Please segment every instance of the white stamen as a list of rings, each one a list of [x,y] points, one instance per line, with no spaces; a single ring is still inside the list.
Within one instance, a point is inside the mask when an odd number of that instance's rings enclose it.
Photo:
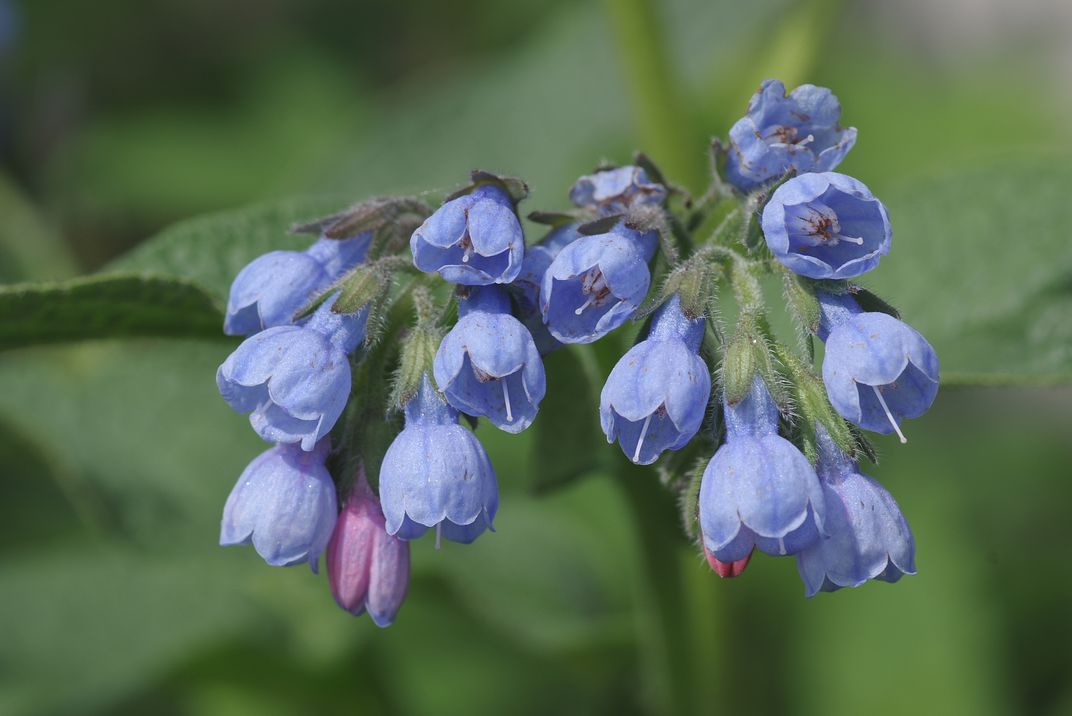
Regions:
[[[472,244],[465,246],[462,259],[463,263],[468,263],[472,255],[473,251]]]
[[[858,245],[862,245],[864,243],[864,239],[861,237],[852,237],[839,234],[833,237],[837,241],[843,241],[851,243]]]
[[[441,522],[435,526],[436,528],[435,549],[439,550],[441,546]]]
[[[649,414],[645,419],[632,459],[635,464],[640,460],[640,454],[645,436],[650,424],[652,414]]]
[[[575,315],[581,315],[587,308],[595,303],[595,297],[590,295],[585,304],[575,310]]]
[[[785,555],[787,551],[785,544],[784,537],[780,537],[778,540],[779,550],[779,554]]]
[[[900,429],[898,424],[894,418],[881,392],[877,386],[871,386],[882,407],[888,420],[893,427],[901,442],[903,444],[907,443],[907,439]]]
[[[504,400],[505,401],[506,415],[507,422],[512,422],[512,412],[506,377],[501,380]]]
[[[796,143],[799,146],[804,146],[815,140],[814,135],[810,134],[808,136]]]

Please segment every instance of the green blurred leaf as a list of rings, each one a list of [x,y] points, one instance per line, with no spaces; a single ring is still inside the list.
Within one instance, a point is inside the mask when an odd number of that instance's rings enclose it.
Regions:
[[[593,357],[587,347],[572,347],[551,354],[544,359],[548,389],[540,408],[541,418],[534,422],[531,430],[535,431],[530,488],[538,492],[553,489],[599,466],[605,441],[598,427],[597,414],[598,399],[592,387],[601,384]]]
[[[231,282],[242,267],[261,254],[276,249],[300,250],[310,243],[310,237],[290,235],[289,230],[295,224],[309,221],[345,206],[347,199],[320,197],[290,199],[207,215],[173,225],[111,264],[104,270],[114,272],[142,272],[189,279],[204,287],[221,304],[225,302]]]
[[[114,274],[74,279],[62,283],[26,284],[0,287],[0,349],[65,341],[130,336],[221,337],[222,313],[213,298],[197,285],[183,280],[149,276]]]
[[[1072,248],[1065,231],[1072,223],[1072,207],[1065,189],[1072,184],[1072,169],[1067,161],[1029,156],[981,167],[962,169],[916,180],[884,194],[895,230],[893,250],[875,272],[862,279],[899,308],[905,320],[922,332],[934,346],[941,359],[943,384],[1048,383],[1072,381]]]
[[[68,249],[40,214],[38,210],[5,175],[0,174],[0,216],[4,217],[0,225],[0,282],[9,282],[48,278],[52,279],[64,277],[75,272],[73,259]]]

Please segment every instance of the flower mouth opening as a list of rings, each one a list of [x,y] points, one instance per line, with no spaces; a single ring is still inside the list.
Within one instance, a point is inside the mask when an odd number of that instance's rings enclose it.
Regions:
[[[803,147],[815,141],[814,135],[810,133],[801,137],[798,128],[790,126],[780,125],[774,125],[763,132],[756,135],[768,144],[782,144]]]
[[[579,316],[590,307],[601,307],[611,295],[611,290],[604,275],[598,266],[586,271],[581,277],[581,295],[587,297],[585,302],[573,312]]]

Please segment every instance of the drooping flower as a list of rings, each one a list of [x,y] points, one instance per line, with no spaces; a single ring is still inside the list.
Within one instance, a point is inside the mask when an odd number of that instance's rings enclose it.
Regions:
[[[371,240],[372,232],[366,232],[352,238],[343,240],[320,239],[304,251],[273,251],[259,256],[241,270],[232,283],[225,317],[224,332],[228,335],[251,335],[271,327],[291,324],[294,316],[317,292],[325,288],[351,268],[364,260]]]
[[[819,334],[826,339],[822,373],[831,404],[843,417],[859,427],[883,434],[897,433],[902,442],[906,441],[900,425],[904,420],[920,417],[930,408],[937,394],[939,383],[939,364],[935,351],[922,335],[906,324],[885,313],[863,312],[851,297],[820,294],[822,317]]]
[[[388,533],[406,540],[417,539],[429,529],[435,529],[438,536],[462,543],[470,543],[491,526],[499,503],[495,473],[484,449],[474,434],[458,424],[458,412],[442,400],[425,375],[419,392],[405,407],[405,426],[388,449],[380,469],[380,496]]]
[[[368,313],[367,307],[355,314],[336,314],[331,311],[334,297],[322,304],[304,324],[273,327],[247,338],[224,362],[217,371],[217,385],[222,396],[237,413],[250,413],[250,422],[256,432],[267,442],[300,443],[303,449],[309,450],[330,431],[342,412],[350,393],[351,375],[349,356],[364,339]]]
[[[823,486],[826,510],[825,530],[829,534],[797,554],[797,567],[810,598],[820,591],[832,591],[844,587],[855,587],[873,579],[896,583],[904,574],[916,574],[914,557],[915,547],[911,531],[895,499],[874,479],[860,472],[859,466],[841,451],[820,426],[817,432],[817,445],[819,453],[818,474]]]
[[[652,464],[664,450],[679,450],[687,444],[701,427],[710,393],[710,377],[708,369],[698,352],[704,329],[704,318],[691,319],[681,310],[680,299],[676,294],[655,313],[647,338],[630,349],[615,365],[601,393],[600,416],[602,428],[609,442],[618,441],[624,453],[636,464]]]
[[[718,561],[731,563],[744,559],[755,548],[772,555],[795,554],[816,541],[824,530],[825,514],[822,490],[815,472],[808,460],[794,445],[777,434],[778,411],[762,379],[757,377],[745,398],[734,406],[724,401],[727,432],[726,443],[719,448],[703,473],[699,498],[700,523],[705,547]]]
[[[607,233],[582,237],[562,249],[545,273],[540,299],[543,318],[553,336],[562,343],[591,343],[619,326],[633,314],[647,293],[650,282],[648,263],[656,248],[650,236],[619,225]]]
[[[260,556],[271,566],[287,566],[307,562],[316,571],[318,559],[326,548],[336,521],[337,506],[335,486],[324,462],[330,449],[329,439],[323,439],[310,451],[304,451],[293,445],[279,444],[260,454],[246,467],[227,500],[222,518],[220,542],[221,546],[252,544]]]
[[[858,276],[874,268],[890,248],[892,232],[886,207],[862,183],[844,174],[827,172],[802,175],[789,180],[776,190],[763,211],[762,226],[767,244],[777,260],[796,273],[816,279],[842,279]]]
[[[459,320],[441,342],[434,361],[434,377],[451,406],[470,415],[487,417],[496,427],[511,433],[521,432],[533,422],[546,389],[544,367],[533,338],[523,324],[510,313],[510,299],[500,287],[479,287],[472,290],[467,298],[459,301]]]
[[[631,165],[597,172],[591,175],[581,176],[570,190],[570,200],[579,207],[588,207],[596,209],[603,217],[627,212],[634,205],[659,205],[665,201],[667,194],[666,188],[661,184],[650,181],[644,169],[640,167]]]
[[[338,605],[357,617],[366,611],[378,627],[386,627],[392,624],[405,598],[409,582],[410,562],[410,547],[408,542],[386,533],[385,519],[378,500],[368,485],[361,470],[339,516],[327,548],[325,562],[331,591]]]
[[[787,97],[784,84],[777,80],[765,80],[750,101],[746,116],[737,121],[729,132],[730,145],[725,168],[727,180],[742,191],[749,191],[793,169],[799,174],[829,171],[837,166],[855,143],[857,132],[855,128],[842,128],[840,124],[841,106],[829,89],[807,84],[799,86]]]
[[[448,201],[433,213],[412,235],[410,244],[414,265],[423,272],[437,272],[448,282],[465,285],[484,285],[512,282],[521,270],[525,249],[522,229],[509,195],[498,186],[485,184],[464,195]]]
[[[544,276],[554,259],[562,249],[582,236],[578,231],[578,224],[572,223],[553,229],[541,242],[527,248],[521,271],[512,284],[519,309],[518,317],[529,331],[541,355],[546,355],[561,347],[561,343],[551,335],[543,321],[540,305],[540,298]]]

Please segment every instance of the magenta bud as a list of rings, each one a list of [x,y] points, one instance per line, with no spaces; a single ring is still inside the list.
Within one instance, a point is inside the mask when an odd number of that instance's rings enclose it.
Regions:
[[[385,520],[379,501],[370,488],[361,469],[356,479],[353,489],[337,519],[326,553],[327,572],[331,591],[339,606],[357,616],[367,611],[377,626],[386,627],[392,624],[407,592],[410,567],[410,552],[408,543],[388,534],[385,528]]]
[[[718,559],[704,545],[703,549],[705,557],[712,570],[722,578],[733,578],[741,575],[747,566],[752,556],[751,550],[744,558],[730,562],[724,562]]]

